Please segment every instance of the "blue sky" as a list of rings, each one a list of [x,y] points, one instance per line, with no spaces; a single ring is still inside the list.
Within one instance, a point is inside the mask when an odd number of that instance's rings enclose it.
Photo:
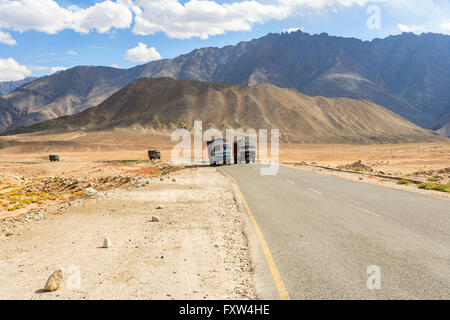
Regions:
[[[393,0],[389,1],[347,0],[231,0],[225,1],[201,0],[122,0],[100,1],[84,0],[80,1],[62,0],[0,0],[0,81],[17,80],[26,76],[39,76],[79,65],[100,65],[127,68],[162,58],[172,58],[200,47],[216,46],[220,47],[260,37],[270,33],[279,33],[289,29],[301,28],[305,32],[313,34],[324,32],[334,35],[359,38],[365,40],[411,31],[416,33],[431,32],[450,34],[450,0]]]

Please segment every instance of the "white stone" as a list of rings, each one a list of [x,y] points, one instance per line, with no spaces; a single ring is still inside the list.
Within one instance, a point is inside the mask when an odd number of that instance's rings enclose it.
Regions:
[[[98,192],[94,189],[92,188],[88,188],[86,189],[85,189],[84,193],[87,197],[91,197],[95,196]]]
[[[103,244],[103,248],[110,248],[112,244],[110,239],[109,238],[105,238]]]

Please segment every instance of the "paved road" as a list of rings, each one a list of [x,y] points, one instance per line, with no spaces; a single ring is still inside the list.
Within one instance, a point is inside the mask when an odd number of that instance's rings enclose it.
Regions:
[[[438,199],[405,191],[386,188],[307,172],[295,168],[281,167],[277,176],[261,176],[257,165],[236,165],[222,168],[235,178],[265,238],[291,299],[450,299],[450,201]],[[367,270],[368,266],[379,266],[381,274],[381,290],[369,290],[367,284]]]

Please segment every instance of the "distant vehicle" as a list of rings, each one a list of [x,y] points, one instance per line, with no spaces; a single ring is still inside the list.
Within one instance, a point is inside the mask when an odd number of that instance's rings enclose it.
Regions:
[[[60,159],[58,155],[49,155],[49,160],[52,162],[60,161]]]
[[[214,166],[219,165],[231,164],[231,147],[227,140],[223,139],[215,139],[207,142],[209,161],[210,161],[210,165]]]
[[[161,159],[161,155],[159,150],[149,150],[148,152],[148,156],[150,160]]]
[[[256,145],[251,139],[247,138],[246,139],[235,142],[234,143],[233,153],[234,157],[234,163],[236,164],[244,162],[247,163],[251,163],[249,162],[255,163],[256,161]]]

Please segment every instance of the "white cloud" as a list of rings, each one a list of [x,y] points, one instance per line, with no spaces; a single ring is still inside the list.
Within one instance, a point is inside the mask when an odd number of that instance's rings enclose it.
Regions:
[[[115,64],[110,65],[111,68],[114,68],[119,69],[119,66]]]
[[[132,21],[132,14],[130,6],[130,1],[126,0],[96,2],[93,6],[83,9],[73,6],[68,9],[63,8],[53,0],[17,0],[13,1],[9,0],[0,0],[0,28],[9,29],[22,32],[30,30],[34,30],[51,34],[55,34],[65,29],[72,29],[81,33],[88,33],[92,30],[96,30],[100,33],[104,33],[113,28],[130,28]]]
[[[446,31],[450,31],[450,20],[445,22],[444,22],[440,25],[441,29],[442,29]]]
[[[132,29],[135,34],[146,35],[162,32],[169,37],[182,39],[196,37],[203,39],[233,31],[249,31],[256,24],[274,20],[281,20],[294,16],[319,12],[325,9],[337,13],[343,8],[373,4],[379,4],[385,13],[404,23],[400,26],[405,30],[421,31],[415,27],[413,21],[419,21],[425,30],[433,31],[450,30],[450,20],[440,25],[438,21],[447,21],[450,8],[450,1],[423,0],[419,1],[403,0],[270,0],[231,0],[218,2],[218,0],[130,0],[106,0],[94,2],[87,9],[72,5],[66,8],[59,5],[56,0],[0,0],[0,29],[23,32],[30,30],[54,34],[66,29],[86,34],[94,30],[100,33],[109,33],[113,35],[116,29]],[[13,44],[15,39],[9,38],[3,34],[0,38],[3,43]]]
[[[12,37],[10,33],[0,31],[0,43],[6,44],[12,46],[17,45],[17,42]]]
[[[133,12],[135,16],[133,32],[140,35],[145,35],[163,32],[171,38],[185,38],[198,37],[205,39],[213,35],[223,34],[229,31],[246,31],[251,30],[253,25],[271,20],[280,20],[288,17],[298,8],[305,8],[320,9],[327,7],[362,5],[372,2],[379,2],[385,0],[278,0],[271,4],[264,0],[236,0],[230,3],[218,3],[213,0],[190,0],[181,4],[179,0],[109,0],[98,2],[87,8],[81,8],[73,4],[67,8],[62,7],[54,0],[0,0],[0,28],[13,30],[22,32],[30,30],[34,30],[51,34],[55,34],[65,29],[72,29],[78,32],[86,34],[93,30],[102,33],[110,32],[111,29],[130,28],[133,21]]]
[[[72,15],[71,26],[75,31],[83,33],[89,33],[89,31],[94,29],[100,33],[105,33],[109,31],[113,28],[130,28],[133,18],[133,17],[128,1],[119,1],[115,2],[109,1],[99,2],[88,8],[73,12]]]
[[[78,54],[79,53],[73,50],[70,50],[66,53],[70,55],[77,56]]]
[[[129,50],[125,53],[124,58],[130,61],[135,62],[149,62],[162,59],[161,58],[161,56],[159,52],[153,47],[148,48],[146,44],[140,43],[139,42],[138,46]]]
[[[51,67],[50,70],[50,74],[53,74],[58,72],[67,70],[69,68],[61,66],[56,66],[58,67]]]
[[[297,27],[293,27],[291,28],[283,29],[283,32],[291,33],[299,31],[302,31],[303,33],[303,28]]]
[[[425,32],[425,28],[422,26],[415,26],[411,25],[411,26],[400,24],[398,24],[398,28],[403,32],[405,32],[420,33]]]
[[[242,1],[230,3],[219,4],[214,1],[205,1],[191,0],[183,4],[176,0],[156,0],[152,1],[140,0],[136,0],[136,4],[140,7],[134,9],[136,16],[133,31],[135,34],[142,35],[154,34],[158,32],[163,32],[168,36],[172,38],[186,38],[199,37],[206,40],[209,36],[223,34],[228,31],[246,31],[251,30],[254,24],[263,22],[274,19],[284,19],[289,15],[290,11],[289,7],[283,4],[274,5],[264,4],[254,1]]]
[[[12,81],[19,80],[23,79],[31,74],[31,71],[25,66],[21,65],[18,63],[12,58],[2,59],[0,57],[0,81]]]
[[[337,12],[337,8],[368,5],[370,3],[384,3],[388,0],[280,0],[271,2],[266,0],[240,0],[229,3],[220,3],[210,0],[190,0],[182,3],[178,0],[136,0],[133,9],[135,16],[133,32],[139,35],[148,35],[163,32],[169,37],[182,39],[196,37],[206,39],[210,36],[224,34],[229,31],[249,31],[256,23],[264,23],[271,20],[282,20],[291,16],[303,14],[307,11],[319,11],[326,8],[330,8]],[[406,1],[404,0],[392,0],[396,1]]]
[[[65,21],[69,20],[70,16],[68,11],[62,8],[55,2],[51,0],[42,0],[38,1],[32,0],[26,0],[12,1],[4,0],[0,2],[0,28],[6,28],[21,32],[33,29],[42,32],[53,34],[65,29]]]
[[[322,9],[328,7],[333,8],[342,7],[363,6],[369,3],[386,2],[385,0],[280,0],[279,2],[287,6],[293,7],[297,7],[317,9]],[[391,0],[392,2],[397,1],[395,0]]]

